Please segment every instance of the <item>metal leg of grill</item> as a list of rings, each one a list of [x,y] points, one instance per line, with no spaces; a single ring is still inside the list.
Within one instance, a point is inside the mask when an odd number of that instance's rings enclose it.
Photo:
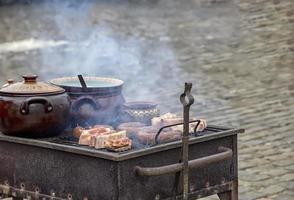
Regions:
[[[238,180],[237,180],[233,182],[233,185],[232,190],[226,192],[220,193],[217,194],[220,200],[236,200],[240,199],[238,197]]]

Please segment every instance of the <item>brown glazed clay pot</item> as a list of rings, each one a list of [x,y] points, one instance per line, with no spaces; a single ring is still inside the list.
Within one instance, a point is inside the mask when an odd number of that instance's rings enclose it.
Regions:
[[[37,81],[37,75],[23,75],[24,80],[23,82],[11,83],[6,85],[0,89],[0,131],[4,134],[14,136],[29,137],[33,138],[54,136],[60,134],[68,125],[70,114],[70,100],[64,89],[45,83]]]

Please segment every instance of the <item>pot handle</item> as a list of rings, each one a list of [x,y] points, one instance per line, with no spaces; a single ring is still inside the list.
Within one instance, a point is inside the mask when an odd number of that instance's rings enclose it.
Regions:
[[[28,115],[30,111],[29,108],[30,105],[33,104],[42,104],[44,105],[45,113],[49,113],[53,111],[53,107],[52,105],[47,98],[43,97],[33,97],[26,99],[21,105],[20,109],[20,113],[23,115]]]
[[[89,96],[85,96],[81,97],[76,100],[72,103],[72,108],[73,110],[77,110],[84,104],[90,104],[94,109],[95,110],[99,110],[101,107],[96,101],[93,97]]]
[[[218,148],[218,152],[219,153],[208,156],[192,160],[188,162],[189,169],[193,169],[203,167],[210,164],[227,160],[232,159],[233,154],[231,149],[226,147],[221,146],[219,147]],[[173,164],[160,167],[146,167],[148,168],[137,166],[135,167],[135,171],[136,175],[141,176],[157,176],[179,172],[183,170],[183,163],[176,163],[178,164]]]

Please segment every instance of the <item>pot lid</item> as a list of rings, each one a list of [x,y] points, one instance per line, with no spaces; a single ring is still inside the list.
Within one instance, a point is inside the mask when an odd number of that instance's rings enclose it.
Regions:
[[[23,82],[18,82],[14,83],[10,80],[4,87],[0,89],[0,94],[13,95],[47,95],[64,93],[66,91],[65,90],[57,86],[50,84],[49,84],[42,82],[37,81],[38,76],[36,75],[24,75],[22,76],[24,80]]]

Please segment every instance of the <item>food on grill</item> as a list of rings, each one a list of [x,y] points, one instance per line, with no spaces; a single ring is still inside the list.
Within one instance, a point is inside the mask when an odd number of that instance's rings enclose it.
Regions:
[[[99,127],[95,127],[88,130],[91,134],[100,135],[105,135],[110,134],[113,130],[113,129],[101,126]]]
[[[96,125],[92,128],[108,128],[112,130],[113,130],[113,127],[109,125]]]
[[[126,137],[126,131],[120,131],[118,132],[114,132],[110,134],[106,135],[99,135],[95,137],[95,144],[93,146],[97,149],[105,148],[105,143],[110,140],[116,140]]]
[[[151,145],[156,143],[155,139],[156,135],[161,127],[175,124],[179,123],[183,123],[183,118],[177,117],[177,114],[167,113],[163,115],[152,119],[152,126],[146,126],[145,124],[138,122],[133,122],[123,123],[119,125],[116,132],[111,126],[105,125],[97,125],[91,128],[85,129],[79,126],[74,129],[73,134],[75,137],[79,138],[79,144],[88,146],[93,147],[97,149],[106,148],[119,148],[124,147],[123,142],[119,142],[125,137],[132,138],[136,138],[140,144],[144,144]],[[181,139],[183,131],[183,125],[178,125],[163,129],[160,134],[158,138],[158,143],[163,143],[170,142]],[[203,131],[207,126],[206,121],[201,119],[196,131]],[[197,125],[197,121],[189,124],[189,131],[190,133],[194,132],[195,126]],[[130,148],[125,148],[117,151],[122,151]]]
[[[207,124],[205,120],[201,119],[200,118],[200,122],[198,126],[197,127],[196,132],[199,132],[204,131],[204,130],[207,126]],[[195,127],[198,123],[199,122],[194,122],[189,124],[189,132],[192,133],[194,132]],[[183,125],[179,125],[175,126],[169,128],[172,130],[184,131],[183,130]],[[165,124],[169,125],[176,124],[174,123],[170,123],[174,120],[168,120]],[[179,119],[179,122],[176,122],[178,123],[182,123],[183,121],[182,117],[181,119],[177,118],[175,119]]]
[[[79,139],[79,144],[84,145],[91,146],[89,147],[94,147],[97,149],[104,148],[105,144],[105,142],[111,139],[118,139],[124,137],[126,137],[126,131],[118,131],[120,132],[108,131],[109,130],[102,132],[91,132],[88,130],[83,130],[81,135]]]
[[[160,142],[168,142],[177,140],[181,139],[182,135],[182,131],[174,130],[170,130],[172,131],[165,131],[160,134],[159,139]]]
[[[179,118],[176,114],[168,113],[167,113],[159,117],[157,117],[152,119],[152,126],[159,127],[170,125],[178,123],[182,123],[183,122],[183,118]]]
[[[196,131],[197,132],[205,131],[203,130],[208,127],[207,126],[206,120],[200,119],[200,123],[197,128]]]
[[[176,114],[168,113],[159,117],[153,118],[152,121],[152,126],[158,127],[159,128],[165,126],[171,125],[179,123],[183,123],[183,118],[178,117]],[[196,132],[203,131],[207,126],[206,120],[200,119],[200,123],[197,128],[196,131]],[[194,132],[194,129],[197,124],[197,122],[195,122],[189,124],[189,131],[190,133]],[[183,129],[183,125],[179,125],[177,126],[172,127],[169,129],[176,131],[182,131]]]
[[[117,129],[120,130],[125,130],[126,132],[128,137],[134,136],[132,135],[136,133],[142,128],[147,126],[146,125],[142,123],[138,122],[129,122],[127,123],[123,123],[119,125]]]
[[[94,134],[93,134],[90,139],[89,147],[90,146],[91,147],[95,147],[96,143],[96,137],[98,137]]]
[[[138,141],[143,144],[147,144],[150,145],[155,144],[155,138],[158,131],[158,129],[154,127],[148,127],[150,128],[142,129],[142,130],[138,132],[137,137]],[[167,129],[169,130],[164,130],[160,133],[159,138],[158,137],[160,143],[164,143],[173,141],[181,139],[182,133],[182,132],[183,131]]]
[[[151,125],[159,127],[171,125],[179,123],[183,123],[183,118],[172,118],[168,119],[161,119],[160,122],[158,122]]]
[[[90,145],[90,143],[92,135],[88,130],[83,130],[82,133],[79,138],[79,144],[82,145]]]
[[[106,125],[96,125],[96,126],[89,128],[87,128],[87,129],[80,126],[78,126],[73,129],[73,133],[74,137],[79,138],[80,138],[80,137],[83,132],[83,131],[87,131],[91,133],[92,134],[99,134],[99,135],[103,134],[107,134],[112,132],[113,130],[114,129],[110,126]]]
[[[82,127],[78,126],[74,128],[73,131],[73,136],[76,138],[80,138],[81,134],[82,134],[83,130],[86,130]]]
[[[173,119],[178,118],[176,114],[171,113],[167,113],[158,117],[153,118],[152,121],[152,126],[162,126],[162,123],[165,121],[163,120],[169,119]]]
[[[115,139],[111,139],[105,142],[105,147],[111,149],[116,149],[124,147],[131,147],[132,145],[132,140],[127,137],[122,137],[124,138]]]
[[[113,131],[112,127],[111,127],[104,125],[98,125],[93,128],[88,129],[84,129],[81,127],[76,127],[73,132],[74,136],[79,138],[79,144],[84,145],[86,145],[94,147],[96,142],[96,137],[99,136],[104,135],[108,135],[112,133]]]

